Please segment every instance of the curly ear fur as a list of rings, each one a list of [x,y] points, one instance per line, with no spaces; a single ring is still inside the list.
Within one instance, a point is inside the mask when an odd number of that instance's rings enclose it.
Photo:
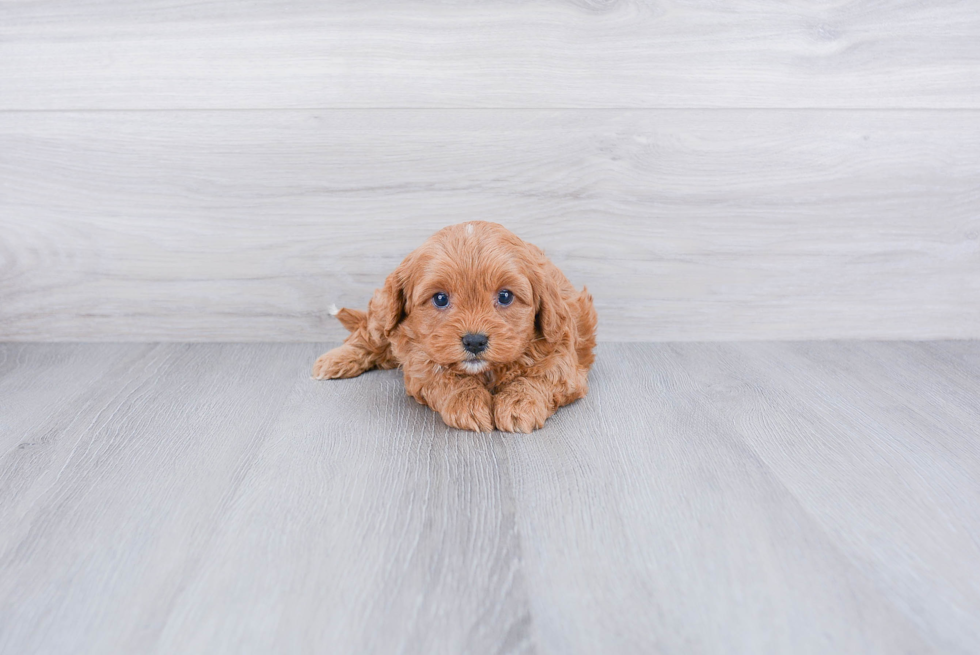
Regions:
[[[571,311],[561,291],[560,278],[552,274],[553,265],[545,256],[543,250],[528,243],[530,252],[534,255],[530,279],[532,283],[536,313],[536,325],[548,343],[558,343],[567,338],[575,328],[572,319]]]
[[[405,317],[406,301],[409,293],[411,258],[409,256],[392,273],[388,275],[382,288],[376,290],[368,306],[367,327],[371,336],[377,340],[387,339],[398,325]]]

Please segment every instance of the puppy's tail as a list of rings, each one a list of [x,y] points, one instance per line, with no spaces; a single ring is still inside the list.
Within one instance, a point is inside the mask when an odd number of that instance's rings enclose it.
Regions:
[[[329,309],[329,313],[337,318],[340,323],[350,332],[352,333],[365,326],[367,322],[367,315],[364,311],[346,308],[342,308],[338,309],[335,305],[331,305]]]

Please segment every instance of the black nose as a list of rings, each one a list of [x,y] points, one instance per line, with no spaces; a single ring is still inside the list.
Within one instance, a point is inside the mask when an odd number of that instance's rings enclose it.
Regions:
[[[468,333],[462,337],[462,342],[464,349],[473,354],[478,354],[482,352],[487,348],[488,338],[485,334]]]

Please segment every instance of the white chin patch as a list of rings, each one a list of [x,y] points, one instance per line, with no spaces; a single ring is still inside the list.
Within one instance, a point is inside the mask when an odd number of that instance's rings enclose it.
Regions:
[[[487,362],[480,360],[473,360],[469,361],[462,361],[460,364],[465,371],[470,374],[476,374],[484,371],[487,367]]]

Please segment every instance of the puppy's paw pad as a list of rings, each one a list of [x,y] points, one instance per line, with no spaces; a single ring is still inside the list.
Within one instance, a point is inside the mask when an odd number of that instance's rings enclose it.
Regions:
[[[490,432],[493,428],[493,420],[489,392],[461,394],[440,411],[440,416],[447,425],[454,428],[478,432]]]
[[[318,380],[355,377],[364,371],[363,363],[341,347],[330,351],[320,356],[316,361],[312,370],[312,377]]]
[[[546,420],[552,413],[548,406],[531,395],[504,392],[495,397],[494,404],[494,420],[496,428],[502,431],[509,432],[529,433],[544,426]]]

